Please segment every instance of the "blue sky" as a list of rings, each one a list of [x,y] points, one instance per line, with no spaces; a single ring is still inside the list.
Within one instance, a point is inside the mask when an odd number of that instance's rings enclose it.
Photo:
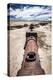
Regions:
[[[10,3],[8,7],[8,12],[9,10],[8,16],[10,16],[10,20],[35,20],[46,21],[50,21],[51,19],[52,11],[51,13],[52,9],[51,11],[51,6],[39,5],[33,5],[29,4],[31,5],[27,4],[14,4]]]

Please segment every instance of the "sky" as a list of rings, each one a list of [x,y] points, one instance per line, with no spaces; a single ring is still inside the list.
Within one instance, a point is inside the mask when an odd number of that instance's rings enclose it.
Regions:
[[[15,4],[11,3],[9,4],[8,5],[8,16],[10,19],[11,20],[36,20],[40,21],[38,20],[43,21],[51,21],[52,11],[52,10],[51,6],[43,5],[38,5],[24,4]]]

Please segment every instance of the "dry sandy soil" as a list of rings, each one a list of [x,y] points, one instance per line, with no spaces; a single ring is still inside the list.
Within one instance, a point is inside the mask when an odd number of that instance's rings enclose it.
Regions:
[[[10,25],[12,26],[16,25],[20,25],[21,24],[22,25],[26,23],[26,24],[30,24],[26,27],[24,27],[17,29],[19,28],[11,28],[13,29],[9,30],[10,32],[9,36],[10,40],[10,44],[9,49],[10,47],[10,54],[9,52],[10,56],[9,55],[10,59],[10,76],[16,76],[17,72],[21,67],[22,62],[23,58],[24,50],[24,46],[26,38],[26,36],[25,36],[27,31],[29,31],[29,26],[31,23],[36,24],[38,23],[38,26],[34,26],[34,27],[33,31],[38,33],[38,44],[39,48],[38,51],[41,63],[42,67],[45,71],[46,74],[51,74],[51,61],[52,63],[51,58],[51,54],[52,56],[51,51],[51,26],[52,28],[51,23],[48,22],[48,24],[44,25],[39,24],[39,22],[34,22],[36,21],[32,22],[11,22]]]

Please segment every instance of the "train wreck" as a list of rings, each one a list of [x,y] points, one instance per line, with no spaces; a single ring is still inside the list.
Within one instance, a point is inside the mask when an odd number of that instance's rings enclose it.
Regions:
[[[36,33],[32,31],[32,26],[31,28],[30,26],[31,30],[30,32],[26,32],[26,40],[24,48],[24,53],[23,60],[21,68],[17,73],[17,76],[25,76],[28,75],[26,76],[31,75],[38,75],[45,74],[45,72],[42,68],[40,62],[39,55],[38,54],[38,50],[37,37],[37,33]]]

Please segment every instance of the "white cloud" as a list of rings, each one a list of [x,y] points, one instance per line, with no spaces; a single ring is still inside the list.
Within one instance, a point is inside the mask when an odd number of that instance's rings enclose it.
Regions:
[[[10,6],[9,10],[12,11],[13,10]]]
[[[17,17],[20,16],[25,17],[30,17],[31,14],[36,14],[42,11],[42,9],[38,7],[32,7],[30,8],[24,8],[22,12],[20,9],[19,15],[17,13]]]
[[[48,8],[45,9],[40,7],[37,7],[35,6],[35,7],[30,7],[28,8],[28,6],[23,8],[23,9],[16,9],[14,10],[10,7],[10,17],[12,15],[15,16],[16,20],[17,18],[22,17],[22,19],[25,19],[26,20],[27,19],[27,20],[30,19],[31,20],[32,19],[32,20],[35,19],[36,20],[36,19],[41,19],[41,18],[44,18],[45,19],[44,17],[46,17],[47,18],[51,16],[51,11],[50,10],[48,10]],[[31,16],[33,14],[34,15],[37,17]],[[45,13],[47,13],[46,15]],[[39,16],[38,14],[40,14]],[[36,16],[37,14],[38,16]],[[43,14],[43,15],[42,15]],[[16,16],[15,15],[16,15]]]

